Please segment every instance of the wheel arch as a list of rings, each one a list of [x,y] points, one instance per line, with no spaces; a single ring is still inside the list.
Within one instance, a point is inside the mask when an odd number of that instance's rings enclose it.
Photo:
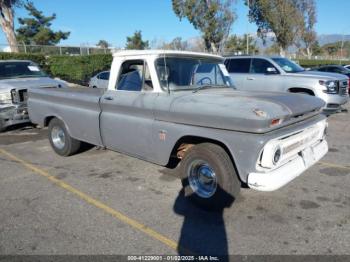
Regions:
[[[189,148],[195,145],[203,143],[210,143],[215,144],[223,148],[230,158],[231,160],[237,175],[240,181],[242,182],[242,180],[236,164],[235,158],[233,154],[225,142],[211,138],[193,135],[184,135],[177,140],[172,149],[167,166],[169,168],[175,168],[180,161],[181,163],[181,158],[180,158],[179,157],[179,152],[181,157],[181,153],[184,155]]]
[[[49,123],[54,119],[58,119],[59,120],[64,124],[67,131],[70,136],[71,136],[71,133],[69,127],[64,120],[60,117],[56,115],[49,115],[51,116],[46,116],[44,119],[44,123],[43,121],[44,127],[48,127]]]
[[[307,93],[313,96],[315,96],[315,92],[312,89],[303,87],[292,87],[288,89],[289,92],[294,93],[298,93],[302,92]]]
[[[47,127],[51,121],[55,118],[56,118],[60,119],[58,117],[54,116],[47,116],[44,118],[43,125],[45,127]]]

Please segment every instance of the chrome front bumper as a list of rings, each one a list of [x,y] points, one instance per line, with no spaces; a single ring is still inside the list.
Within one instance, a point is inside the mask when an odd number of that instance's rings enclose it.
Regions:
[[[13,125],[22,123],[26,123],[30,122],[30,121],[26,104],[20,104],[18,105],[2,105],[0,108],[0,119],[3,123],[3,127],[7,127]]]
[[[340,109],[342,105],[346,104],[349,100],[349,94],[342,95],[338,94],[328,94],[321,91],[316,95],[320,98],[324,100],[326,104],[324,108],[323,109],[327,111],[336,111]]]
[[[248,176],[248,186],[256,190],[263,191],[273,191],[278,189],[282,187],[300,175],[306,170],[320,160],[328,151],[328,145],[326,140],[322,140],[316,144],[305,149],[299,154],[295,158],[281,166],[269,172],[263,173],[250,173]]]

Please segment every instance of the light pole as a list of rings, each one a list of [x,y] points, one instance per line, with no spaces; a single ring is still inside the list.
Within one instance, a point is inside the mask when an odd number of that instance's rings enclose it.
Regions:
[[[248,31],[249,21],[249,16],[250,4],[250,0],[247,0],[248,12],[248,16],[247,14],[248,18],[247,26],[246,37],[246,53],[248,56],[249,52],[249,35]]]
[[[340,60],[341,62],[343,58],[343,53],[344,39],[344,32],[342,36],[341,46],[341,50],[340,57],[341,55]]]
[[[246,52],[248,56],[249,54],[249,33],[247,33],[246,36]]]

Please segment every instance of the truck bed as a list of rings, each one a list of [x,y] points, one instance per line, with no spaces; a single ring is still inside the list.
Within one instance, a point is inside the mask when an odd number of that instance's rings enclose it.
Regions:
[[[29,91],[29,98],[28,102],[29,112],[29,116],[32,122],[40,125],[41,126],[46,126],[51,117],[62,118],[68,127],[74,126],[74,129],[69,130],[72,137],[86,142],[98,145],[102,145],[99,126],[100,107],[99,102],[101,96],[105,91],[102,89],[95,89],[83,87],[77,88],[66,88],[62,89],[52,88],[45,88],[33,89]]]

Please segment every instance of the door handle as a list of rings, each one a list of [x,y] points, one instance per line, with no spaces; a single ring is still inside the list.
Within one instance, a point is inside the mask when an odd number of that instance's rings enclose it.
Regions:
[[[247,77],[247,80],[255,80],[255,78],[251,77]]]
[[[104,99],[109,101],[113,100],[113,97],[107,96],[108,97],[104,97]]]

